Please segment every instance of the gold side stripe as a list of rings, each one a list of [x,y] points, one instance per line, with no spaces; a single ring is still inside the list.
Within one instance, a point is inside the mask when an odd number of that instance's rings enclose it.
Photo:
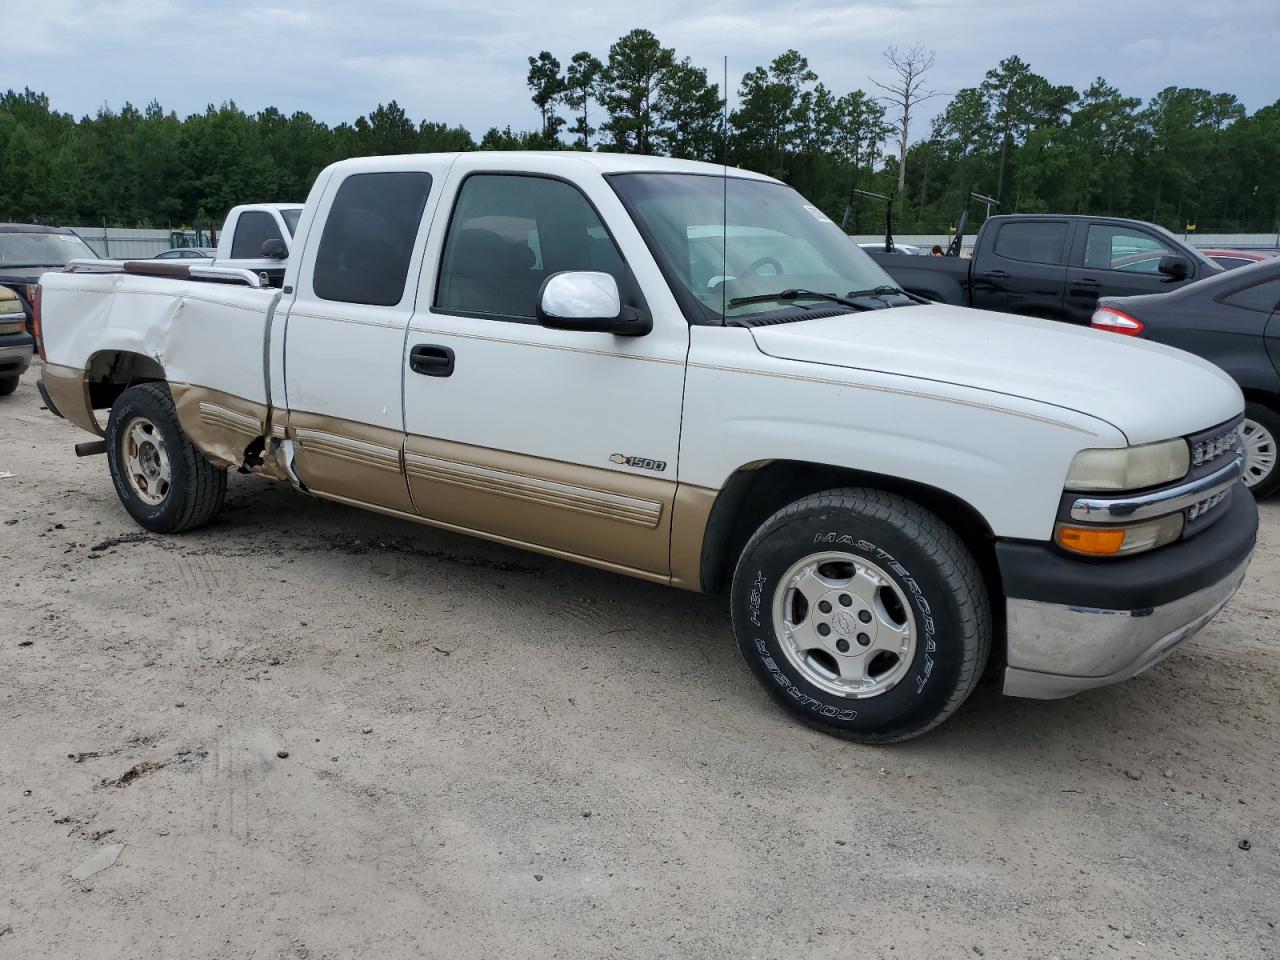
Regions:
[[[398,460],[388,460],[384,458],[371,456],[360,451],[345,447],[320,443],[313,441],[299,442],[298,446],[301,451],[345,461],[351,463],[380,470],[399,473],[400,467]]]
[[[236,412],[220,405],[201,400],[199,407],[202,421],[212,426],[220,426],[253,436],[259,436],[262,432],[262,423],[257,418]]]
[[[414,454],[406,454],[406,471],[411,477],[458,486],[620,522],[653,528],[660,522],[662,511],[661,503],[538,478],[533,478],[494,469]]]
[[[334,447],[347,451],[362,454],[375,459],[383,459],[399,463],[400,453],[397,449],[354,439],[326,432],[300,428],[295,431],[295,438],[302,444]]]

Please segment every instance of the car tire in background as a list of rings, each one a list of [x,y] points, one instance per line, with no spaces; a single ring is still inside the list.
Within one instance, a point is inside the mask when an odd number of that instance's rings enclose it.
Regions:
[[[182,431],[169,389],[165,383],[149,382],[127,388],[112,406],[106,434],[109,468],[118,496],[128,512],[143,528],[160,533],[178,533],[210,523],[220,511],[226,492],[227,472],[211,464]]]
[[[1246,404],[1245,418],[1239,430],[1245,456],[1244,471],[1245,483],[1257,499],[1261,499],[1275,492],[1280,486],[1280,430],[1280,414],[1271,408],[1260,403],[1251,401]]]
[[[780,510],[762,524],[748,542],[737,565],[730,594],[734,629],[743,657],[774,698],[805,723],[827,733],[866,743],[889,743],[915,737],[942,722],[962,704],[980,680],[991,646],[990,606],[986,586],[975,559],[954,531],[934,513],[903,497],[873,489],[835,489],[808,496]]]
[[[16,391],[20,381],[20,375],[12,375],[0,377],[0,397],[11,395]]]

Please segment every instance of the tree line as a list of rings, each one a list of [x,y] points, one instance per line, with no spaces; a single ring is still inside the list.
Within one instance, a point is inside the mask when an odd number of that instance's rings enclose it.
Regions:
[[[272,106],[251,115],[229,101],[183,118],[154,101],[141,110],[130,104],[77,119],[54,109],[45,95],[26,89],[0,95],[0,218],[138,226],[190,224],[220,218],[236,203],[304,198],[317,173],[333,160],[364,155],[483,149],[571,149],[653,154],[728,163],[785,179],[852,232],[875,232],[884,219],[876,201],[850,201],[856,189],[894,196],[896,228],[903,233],[940,233],[952,222],[969,190],[999,197],[1003,211],[1089,213],[1150,219],[1180,231],[1191,221],[1201,230],[1274,231],[1280,212],[1280,100],[1250,114],[1233,94],[1170,86],[1143,103],[1098,78],[1085,91],[1053,83],[1016,55],[1004,58],[974,85],[944,96],[926,86],[934,55],[921,47],[887,50],[880,78],[869,78],[870,90],[834,90],[823,83],[800,51],[789,50],[738,77],[732,109],[708,71],[665,45],[649,30],[637,29],[618,39],[606,52],[575,51],[564,60],[545,50],[528,57],[527,82],[535,129],[490,129],[477,139],[465,127],[411,119],[394,99],[349,123],[330,126],[301,111],[286,115]]]

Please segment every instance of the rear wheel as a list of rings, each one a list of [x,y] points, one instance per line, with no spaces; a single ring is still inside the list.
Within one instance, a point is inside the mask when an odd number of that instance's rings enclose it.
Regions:
[[[226,471],[210,464],[181,429],[169,389],[162,383],[146,383],[127,388],[113,405],[106,432],[109,468],[119,498],[132,517],[145,528],[160,533],[175,533],[196,528],[211,522],[222,507],[227,481]]]
[[[842,489],[809,496],[779,511],[758,529],[743,551],[731,590],[734,627],[743,657],[774,698],[805,723],[829,733],[864,742],[883,743],[908,739],[929,730],[955,711],[976,686],[990,650],[990,615],[986,587],[973,557],[952,529],[935,515],[902,497],[870,489]]]
[[[1246,404],[1245,418],[1239,429],[1245,459],[1243,475],[1244,482],[1258,500],[1275,492],[1280,485],[1280,471],[1276,468],[1280,460],[1280,415],[1270,408],[1259,403],[1250,402]]]
[[[7,396],[13,394],[16,390],[20,381],[20,375],[15,375],[17,374],[0,377],[0,396]]]

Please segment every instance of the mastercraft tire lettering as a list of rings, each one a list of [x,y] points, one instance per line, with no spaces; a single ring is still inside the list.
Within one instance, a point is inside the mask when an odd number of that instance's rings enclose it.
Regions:
[[[745,547],[733,579],[732,604],[735,630],[744,659],[777,701],[805,722],[821,730],[865,742],[891,742],[919,735],[951,715],[971,692],[981,675],[990,648],[990,616],[986,589],[975,560],[952,529],[937,516],[902,497],[874,490],[845,489],[816,494],[789,505],[762,524]]]

